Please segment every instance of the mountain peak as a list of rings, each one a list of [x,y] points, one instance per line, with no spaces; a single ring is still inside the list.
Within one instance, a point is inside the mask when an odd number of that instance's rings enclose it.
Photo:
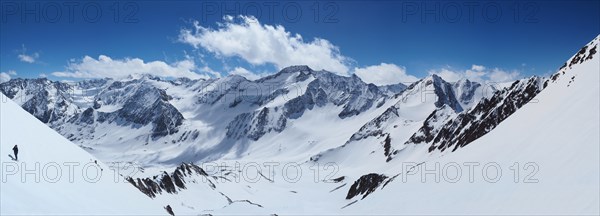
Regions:
[[[289,66],[282,69],[279,73],[290,73],[306,71],[314,71],[311,68],[306,65],[295,65],[293,66]]]
[[[123,79],[124,80],[154,80],[158,81],[161,80],[160,77],[145,73],[139,74],[141,73],[133,73],[135,74],[130,74]]]
[[[467,78],[462,78],[458,80],[455,82],[458,84],[468,83],[472,83],[472,81]]]
[[[437,83],[437,85],[441,85],[441,83],[447,83],[445,80],[438,75],[436,74],[431,74],[426,77],[415,83],[422,83],[427,86],[432,84]]]

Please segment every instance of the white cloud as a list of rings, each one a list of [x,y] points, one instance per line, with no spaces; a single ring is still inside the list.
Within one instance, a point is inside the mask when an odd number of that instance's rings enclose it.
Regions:
[[[207,66],[205,66],[201,68],[200,67],[200,71],[204,72],[208,74],[210,74],[215,77],[217,78],[221,78],[221,73],[218,72]]]
[[[38,53],[34,53],[31,55],[23,54],[19,54],[18,57],[21,60],[19,61],[30,63],[35,63],[39,55]]]
[[[347,64],[350,59],[340,54],[339,48],[327,40],[319,38],[315,38],[311,41],[305,41],[301,35],[288,32],[283,26],[279,25],[274,26],[270,25],[262,24],[255,18],[251,16],[240,16],[236,17],[224,17],[224,23],[220,23],[218,29],[212,29],[201,26],[198,22],[194,22],[194,29],[182,29],[179,35],[179,41],[192,45],[196,48],[201,47],[215,54],[220,57],[239,57],[254,65],[272,64],[280,69],[292,65],[307,65],[314,69],[319,70],[323,69],[343,75],[347,75],[349,71]]]
[[[489,75],[490,80],[492,81],[499,82],[503,82],[512,81],[516,80],[519,76],[520,75],[518,71],[514,70],[510,71],[506,71],[498,69],[499,68],[494,68],[490,74]]]
[[[261,78],[262,76],[259,74],[253,73],[244,68],[240,67],[237,67],[233,69],[235,70],[230,71],[229,74],[239,75],[244,77],[249,80],[256,80]]]
[[[471,69],[463,70],[455,70],[449,67],[429,71],[429,74],[436,74],[441,77],[445,80],[449,82],[454,82],[464,78],[474,81],[482,83],[496,83],[512,81],[518,79],[520,75],[519,71],[515,70],[508,71],[498,68],[494,68],[490,69],[484,66],[480,65],[472,65]]]
[[[481,65],[472,65],[472,66],[471,70],[478,71],[482,71],[486,69],[487,68]]]
[[[48,76],[44,73],[42,73],[38,75],[40,76],[38,77],[42,78],[46,78]]]
[[[372,83],[376,85],[387,85],[400,83],[413,82],[419,80],[415,77],[407,74],[405,68],[394,64],[382,63],[379,65],[374,65],[362,68],[355,68],[354,73],[359,77],[366,83]]]
[[[137,58],[113,59],[104,55],[100,55],[97,60],[86,55],[82,60],[69,63],[65,71],[59,72],[53,72],[52,75],[59,77],[86,78],[103,78],[107,77],[112,78],[122,78],[132,74],[148,74],[161,77],[185,77],[193,79],[203,78],[207,78],[207,76],[195,73],[196,67],[195,63],[191,60],[185,60],[176,62],[172,64],[168,64],[162,61],[157,61],[145,62],[141,59]]]
[[[13,76],[17,75],[16,71],[12,70],[10,70],[6,72],[0,72],[0,83],[3,83],[8,81],[11,80],[11,76]]]
[[[19,60],[23,62],[30,63],[35,63],[39,57],[39,53],[36,52],[32,54],[27,54],[27,50],[24,44],[22,44],[22,48],[21,52],[18,56]]]
[[[11,79],[10,75],[6,74],[8,73],[1,72],[0,75],[0,83],[3,83],[9,81]]]
[[[465,77],[465,74],[464,74],[460,72],[453,71],[448,68],[441,68],[443,69],[433,70],[429,71],[429,74],[436,74],[445,80],[449,82],[454,82],[459,80]]]

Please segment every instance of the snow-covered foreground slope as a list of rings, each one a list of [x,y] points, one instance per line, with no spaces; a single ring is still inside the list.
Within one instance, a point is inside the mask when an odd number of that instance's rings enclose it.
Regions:
[[[2,153],[0,157],[2,180],[0,184],[0,214],[5,215],[14,215],[18,214],[29,215],[37,214],[54,215],[87,215],[128,214],[161,215],[166,213],[163,209],[123,180],[121,176],[117,175],[104,164],[78,146],[72,143],[54,131],[24,110],[4,95],[0,95],[1,100],[0,105],[0,149]],[[19,148],[18,161],[12,160],[8,154],[13,155],[12,148],[16,143]]]

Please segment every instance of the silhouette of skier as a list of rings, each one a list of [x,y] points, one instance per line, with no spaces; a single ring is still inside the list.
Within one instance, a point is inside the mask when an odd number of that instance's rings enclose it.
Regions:
[[[18,155],[17,157],[18,152],[18,148],[16,144],[13,148],[15,159],[16,160],[18,160]]]

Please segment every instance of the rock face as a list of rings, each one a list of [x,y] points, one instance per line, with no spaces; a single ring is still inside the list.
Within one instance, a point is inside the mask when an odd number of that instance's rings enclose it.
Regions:
[[[462,112],[463,108],[458,101],[452,85],[444,80],[438,76],[434,74],[425,83],[426,86],[432,85],[435,93],[438,99],[435,103],[436,107],[441,107],[445,104],[457,112]]]
[[[200,167],[196,165],[187,163],[183,163],[178,167],[171,174],[164,172],[160,175],[154,176],[151,178],[138,178],[134,179],[130,177],[126,177],[126,180],[143,193],[152,198],[153,198],[160,194],[164,191],[164,192],[172,194],[176,194],[179,190],[186,189],[186,183],[184,177],[196,175],[208,176],[206,172]]]
[[[168,102],[171,99],[164,90],[158,89],[153,87],[143,86],[136,91],[122,106],[124,107],[101,121],[107,121],[111,123],[115,121],[122,120],[130,123],[142,125],[153,124],[152,137],[155,138],[176,133],[179,125],[181,125],[184,118],[175,107]]]
[[[71,115],[76,111],[77,107],[74,103],[70,95],[73,90],[72,86],[65,83],[51,81],[45,78],[35,79],[23,79],[17,78],[4,83],[0,84],[0,91],[8,97],[12,99],[20,105],[27,111],[44,123],[51,123],[62,120]]]
[[[475,103],[477,103],[480,98],[481,97],[477,97],[477,94],[484,94],[486,90],[490,91],[494,91],[497,89],[481,89],[482,85],[479,83],[471,81],[467,79],[461,79],[453,84],[453,88],[457,99],[463,108],[470,107]],[[491,85],[488,87],[492,87]]]
[[[490,99],[484,99],[468,112],[458,114],[458,116],[444,124],[434,136],[431,129],[426,124],[421,130],[430,136],[424,136],[424,141],[433,140],[429,150],[430,152],[436,149],[443,151],[451,148],[454,152],[458,147],[463,147],[492,130],[501,122],[508,117],[525,104],[531,101],[541,90],[542,79],[538,77],[533,77],[529,79],[516,81],[508,88],[497,92]],[[431,121],[437,120],[432,117]]]
[[[170,98],[165,91],[145,83],[141,80],[137,80],[125,82],[113,82],[109,79],[91,80],[74,83],[65,83],[43,79],[15,79],[4,83],[0,84],[0,91],[15,101],[20,101],[23,108],[40,120],[66,136],[74,131],[64,131],[60,128],[66,123],[76,124],[80,130],[87,127],[93,127],[95,122],[104,123],[116,123],[120,125],[136,127],[152,125],[151,136],[156,138],[176,133],[184,118],[174,106],[169,103]],[[103,106],[119,107],[113,110],[103,110]]]
[[[416,143],[424,143],[422,142],[428,143],[432,141],[435,135],[439,132],[440,126],[442,124],[449,119],[455,114],[450,107],[444,105],[444,106],[436,110],[428,116],[424,122],[422,127],[414,134],[413,134],[405,144]]]
[[[384,175],[373,173],[369,173],[371,174],[364,175],[354,182],[350,188],[347,194],[346,199],[351,199],[356,196],[363,195],[361,199],[362,199],[366,198],[369,194],[375,191],[388,177]]]
[[[235,118],[232,122],[230,122],[227,128],[227,136],[235,139],[239,139],[245,137],[255,141],[267,133],[274,131],[277,132],[281,132],[285,128],[287,120],[286,120],[285,116],[277,112],[277,109],[270,109],[265,107],[262,110],[251,113],[244,113],[237,116]]]

